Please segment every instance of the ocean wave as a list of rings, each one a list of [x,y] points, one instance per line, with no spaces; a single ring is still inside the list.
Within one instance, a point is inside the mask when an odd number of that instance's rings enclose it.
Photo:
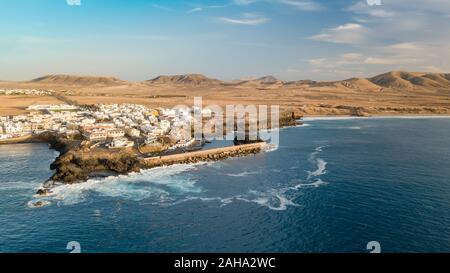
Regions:
[[[327,183],[318,178],[315,182],[306,182],[299,180],[290,181],[295,185],[278,188],[272,188],[265,190],[249,190],[246,193],[227,197],[213,196],[205,197],[207,196],[189,196],[185,198],[169,204],[164,205],[172,206],[179,205],[186,202],[196,201],[212,203],[219,203],[219,207],[224,207],[236,202],[243,202],[256,204],[274,211],[284,211],[288,209],[288,207],[297,207],[302,206],[294,201],[299,196],[300,190],[312,188],[317,188],[327,184]]]
[[[286,189],[273,189],[264,192],[256,191],[250,191],[247,196],[242,196],[236,197],[236,200],[253,203],[269,208],[271,210],[282,211],[286,210],[289,206],[299,207],[300,205],[292,201],[286,194]]]
[[[328,147],[328,145],[322,145],[324,146],[319,146],[315,148],[314,152],[312,152],[309,156],[308,160],[311,162],[314,162],[316,158],[319,153],[323,152],[323,149]]]
[[[244,172],[238,173],[232,173],[226,174],[226,176],[235,177],[243,177],[257,174],[260,173],[255,171],[251,172],[245,171]]]
[[[315,160],[317,163],[317,169],[314,171],[308,171],[308,179],[312,179],[311,178],[320,176],[326,173],[326,169],[327,163],[326,161],[320,158],[315,159]]]
[[[299,190],[299,189],[312,187],[317,188],[324,185],[328,184],[329,183],[322,181],[324,180],[318,179],[316,181],[308,183],[301,183],[294,186],[290,187],[290,189],[295,190]]]
[[[404,115],[392,116],[386,115],[388,116],[371,116],[367,117],[345,116],[328,116],[306,117],[301,120],[303,121],[319,121],[340,120],[347,120],[368,119],[446,119],[450,118],[450,116],[448,115],[421,115],[413,116],[415,115],[410,116]]]
[[[278,211],[284,211],[290,206],[297,207],[301,205],[295,203],[287,196],[286,192],[291,189],[287,188],[283,188],[281,189],[270,189],[266,191],[249,190],[246,194],[235,195],[228,197],[189,197],[170,204],[171,206],[178,205],[182,203],[193,201],[210,202],[216,202],[220,204],[219,207],[224,207],[235,202],[239,202],[253,203],[267,208],[271,210]]]
[[[366,119],[371,117],[363,117],[345,116],[318,116],[316,117],[306,117],[301,120],[302,121],[319,121],[338,120],[347,120],[362,119]]]
[[[201,193],[203,189],[196,185],[196,180],[188,176],[180,176],[179,174],[190,171],[195,170],[200,163],[194,164],[184,164],[155,168],[138,173],[134,173],[98,179],[90,179],[83,183],[67,185],[60,185],[53,188],[52,193],[44,197],[39,197],[29,202],[43,201],[56,201],[58,205],[72,205],[77,204],[86,200],[88,194],[93,192],[104,196],[115,197],[119,197],[135,201],[140,201],[151,197],[159,202],[170,202],[174,199],[172,196]]]
[[[318,156],[326,146],[319,146],[309,156],[309,161],[316,163],[317,169],[309,172],[307,180],[292,180],[279,187],[248,189],[246,192],[228,196],[210,196],[206,190],[198,182],[199,178],[195,174],[200,166],[206,163],[184,164],[155,168],[137,173],[97,179],[91,179],[83,183],[68,185],[59,185],[52,189],[52,194],[44,197],[38,196],[28,203],[28,207],[39,207],[54,204],[59,206],[74,205],[85,201],[93,193],[103,196],[138,201],[146,200],[147,203],[158,206],[173,206],[192,201],[209,202],[217,202],[219,207],[224,207],[236,202],[252,203],[276,211],[283,211],[291,207],[297,207],[301,205],[295,202],[305,189],[316,188],[327,184],[318,177],[326,173],[327,162]],[[245,177],[259,173],[255,171],[244,171],[239,173],[229,173],[225,175],[232,177]],[[208,163],[207,166],[213,168],[217,163]],[[96,211],[95,215],[102,215]]]
[[[279,145],[272,144],[268,144],[263,148],[263,152],[267,152],[266,153],[277,151],[280,148]]]
[[[323,159],[318,157],[318,155],[322,152],[324,148],[329,147],[325,145],[326,146],[320,146],[316,148],[314,152],[311,153],[308,159],[310,162],[316,164],[316,170],[312,171],[307,171],[308,175],[307,180],[310,180],[316,177],[322,176],[322,175],[326,174],[327,170],[326,168],[328,163]]]
[[[28,208],[39,208],[47,206],[51,204],[51,202],[46,200],[32,200],[27,203]]]

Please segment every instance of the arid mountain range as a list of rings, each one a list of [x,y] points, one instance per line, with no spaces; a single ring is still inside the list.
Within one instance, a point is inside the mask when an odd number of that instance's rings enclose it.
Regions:
[[[141,82],[130,82],[111,77],[74,76],[68,75],[49,75],[23,82],[0,81],[0,89],[23,89],[30,88],[55,90],[56,96],[50,97],[14,96],[0,96],[0,114],[10,114],[21,113],[28,105],[38,103],[55,103],[65,100],[82,104],[103,103],[138,103],[154,107],[163,106],[192,105],[194,96],[203,96],[205,105],[212,104],[224,105],[229,104],[278,104],[284,109],[291,109],[303,115],[387,115],[406,114],[417,115],[440,114],[450,114],[450,74],[394,71],[368,78],[354,78],[338,81],[313,81],[309,80],[283,81],[271,76],[267,76],[255,79],[247,79],[231,81],[223,81],[196,74],[161,76]]]
[[[324,86],[337,86],[341,85],[351,89],[365,89],[380,90],[383,88],[406,89],[423,88],[450,88],[450,73],[426,73],[398,71],[393,71],[370,78],[355,78],[339,81],[334,81],[320,82],[308,80],[290,81],[286,82],[278,79],[273,76],[266,76],[256,79],[251,79],[237,80],[229,82],[210,78],[200,74],[189,74],[181,75],[161,76],[141,82],[129,82],[112,77],[75,76],[71,75],[48,75],[29,81],[32,83],[54,84],[72,86],[117,86],[121,85],[146,84],[150,85],[157,84],[190,85],[223,85],[227,86],[236,85],[265,85],[290,86],[294,85],[315,87]]]

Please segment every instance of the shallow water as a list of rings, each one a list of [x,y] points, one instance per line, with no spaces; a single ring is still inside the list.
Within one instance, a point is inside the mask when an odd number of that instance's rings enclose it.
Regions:
[[[282,129],[279,150],[253,156],[206,164],[182,165],[146,170],[139,174],[91,180],[82,184],[57,187],[53,196],[42,198],[33,196],[40,184],[52,175],[49,166],[57,154],[45,145],[39,144],[0,146],[0,252],[67,252],[66,246],[69,241],[79,241],[83,252],[356,252],[365,252],[368,241],[380,241],[383,252],[449,252],[450,246],[450,119],[423,118],[417,119],[376,118],[371,119],[308,120],[306,126]],[[32,208],[36,201],[46,201],[49,205],[39,208]]]

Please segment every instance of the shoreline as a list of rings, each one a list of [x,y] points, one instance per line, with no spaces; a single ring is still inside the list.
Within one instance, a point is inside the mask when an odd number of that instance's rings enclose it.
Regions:
[[[72,184],[83,183],[97,173],[106,173],[118,175],[125,175],[134,172],[157,167],[181,164],[188,164],[223,160],[228,158],[248,156],[257,154],[269,148],[269,144],[262,142],[231,146],[166,155],[147,157],[138,154],[132,149],[123,149],[116,153],[112,153],[100,150],[85,150],[75,141],[70,141],[51,133],[45,133],[40,135],[23,137],[5,141],[0,141],[0,145],[44,143],[48,144],[50,148],[61,153],[49,167],[56,172],[47,181],[46,180],[36,194],[43,195],[50,194],[53,187],[59,184]],[[324,115],[320,116],[308,116],[296,121],[303,122],[322,120],[375,119],[407,119],[450,118],[450,115],[384,115],[362,116],[336,115]],[[300,127],[297,125],[283,126],[284,127]]]
[[[411,114],[413,115],[398,114],[400,115],[373,115],[363,116],[341,115],[312,115],[303,117],[300,121],[304,121],[327,120],[340,120],[359,119],[363,120],[364,119],[443,119],[450,118],[450,115],[417,115]]]
[[[178,154],[149,157],[139,157],[131,151],[124,151],[114,154],[99,152],[94,152],[86,154],[81,151],[70,150],[56,158],[50,168],[56,170],[52,177],[42,184],[41,188],[37,192],[38,195],[44,195],[51,194],[51,189],[59,184],[75,184],[82,183],[93,177],[94,174],[103,173],[103,174],[126,175],[130,173],[137,173],[143,170],[150,169],[157,167],[185,164],[216,161],[233,158],[255,155],[269,149],[270,145],[264,142],[254,143],[188,152]]]

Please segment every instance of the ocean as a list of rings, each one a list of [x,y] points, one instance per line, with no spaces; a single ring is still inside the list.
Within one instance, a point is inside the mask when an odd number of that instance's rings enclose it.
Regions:
[[[423,118],[306,119],[304,126],[280,129],[280,145],[278,149],[253,156],[212,163],[163,167],[123,176],[91,180],[82,184],[58,186],[52,196],[43,198],[33,195],[39,187],[53,172],[48,167],[58,154],[43,144],[27,144],[0,146],[0,252],[70,252],[66,248],[68,242],[75,241],[80,244],[82,252],[254,252],[367,252],[367,242],[376,241],[380,243],[382,252],[450,252],[450,118]],[[32,206],[40,200],[47,205],[39,208]]]

